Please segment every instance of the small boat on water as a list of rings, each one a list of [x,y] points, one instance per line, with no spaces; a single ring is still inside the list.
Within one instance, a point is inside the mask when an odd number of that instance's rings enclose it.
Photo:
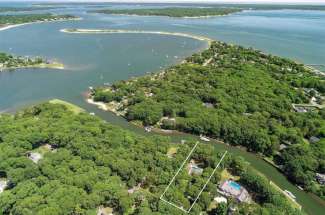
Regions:
[[[305,190],[301,187],[302,186],[297,185],[298,189],[302,190],[303,191]]]
[[[92,112],[88,114],[92,115],[90,116],[95,116],[95,113]]]
[[[200,140],[208,142],[210,141],[210,139],[206,137],[201,134],[200,136]]]
[[[92,90],[91,91],[95,89],[91,86],[87,87],[90,89],[88,90]]]
[[[146,132],[151,132],[152,130],[153,129],[149,126],[147,126],[145,127],[144,128]]]
[[[284,190],[285,193],[290,197],[295,200],[296,198],[296,196],[289,191],[288,190]]]

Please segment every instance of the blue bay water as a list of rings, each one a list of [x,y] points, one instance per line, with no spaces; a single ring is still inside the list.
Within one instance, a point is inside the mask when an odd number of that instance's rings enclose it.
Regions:
[[[165,67],[179,63],[182,59],[205,48],[205,43],[192,39],[165,35],[133,34],[96,35],[66,34],[59,31],[63,28],[103,28],[181,32],[207,36],[214,39],[254,48],[277,55],[290,58],[308,64],[325,64],[325,13],[320,11],[283,10],[273,11],[246,11],[227,16],[204,19],[187,19],[160,17],[119,16],[85,13],[86,10],[94,8],[96,6],[74,5],[65,5],[64,9],[55,9],[47,11],[62,14],[73,14],[83,17],[82,21],[73,21],[33,24],[20,27],[0,32],[0,51],[26,56],[42,56],[49,59],[57,59],[66,65],[66,70],[34,69],[24,69],[0,73],[0,112],[11,110],[53,98],[63,99],[81,106],[89,111],[92,111],[111,122],[126,127],[130,127],[126,122],[110,113],[100,111],[84,102],[83,93],[91,86],[96,86],[145,74],[149,72],[155,72]],[[239,154],[252,163],[257,169],[265,174],[282,188],[289,189],[297,196],[298,201],[302,203],[310,214],[319,214],[323,209],[323,203],[319,203],[319,199],[314,199],[291,184],[277,171],[251,154],[245,153],[235,148],[226,148],[235,154]],[[112,8],[122,8],[143,7],[133,5],[113,5]],[[0,4],[0,6],[29,6],[29,4],[18,5],[6,4]],[[227,147],[217,143],[217,147]]]

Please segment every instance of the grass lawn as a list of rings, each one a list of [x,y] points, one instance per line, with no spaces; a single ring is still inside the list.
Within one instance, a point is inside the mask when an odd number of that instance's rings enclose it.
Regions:
[[[170,157],[171,157],[175,154],[177,153],[178,148],[176,147],[170,147],[167,152],[167,156]]]
[[[225,170],[222,170],[221,175],[221,181],[228,180],[228,179],[232,179],[236,181],[240,179],[240,177],[238,176],[233,176],[227,169],[223,169]]]
[[[68,109],[76,114],[80,113],[85,111],[85,110],[75,105],[65,101],[58,99],[53,99],[49,101],[52,104],[60,104],[66,106]]]

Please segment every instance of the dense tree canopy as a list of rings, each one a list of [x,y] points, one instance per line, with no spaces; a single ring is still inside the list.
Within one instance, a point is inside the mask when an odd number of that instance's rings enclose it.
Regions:
[[[316,183],[315,176],[316,172],[324,174],[324,154],[318,153],[324,151],[325,126],[324,107],[325,83],[324,77],[318,76],[305,66],[287,59],[265,54],[255,50],[214,41],[209,49],[188,58],[185,63],[170,68],[160,73],[137,78],[127,81],[120,81],[109,87],[99,87],[93,91],[93,99],[107,103],[118,102],[118,111],[131,121],[140,120],[143,124],[165,129],[174,129],[195,134],[203,134],[215,138],[222,139],[234,145],[241,145],[252,151],[261,153],[274,159],[292,181],[324,198],[324,187]],[[295,104],[307,105],[303,112],[295,110]],[[313,142],[308,140],[316,137],[317,141]]]
[[[95,214],[99,206],[114,208],[115,214],[183,214],[179,210],[159,201],[159,197],[193,145],[190,141],[181,145],[173,158],[169,158],[166,154],[170,146],[180,146],[175,143],[170,143],[168,138],[156,137],[144,137],[113,126],[99,119],[84,112],[78,114],[71,111],[64,105],[45,103],[25,110],[14,115],[0,115],[0,179],[5,178],[9,183],[5,191],[0,194],[0,214],[90,214]],[[291,206],[285,197],[268,185],[268,179],[256,173],[244,160],[228,155],[222,167],[227,168],[234,174],[240,176],[240,181],[252,194],[256,192],[263,196],[254,199],[254,203],[249,205],[234,203],[238,209],[238,214],[303,214]],[[190,194],[197,191],[202,184],[200,177],[195,178],[196,183],[187,175],[183,175],[177,182],[182,182],[179,189],[173,189],[170,195],[183,200],[185,205],[190,202],[184,194]],[[220,173],[217,173],[193,209],[191,214],[196,214],[207,209],[213,198]],[[219,151],[214,151],[211,145],[205,144],[193,154],[195,159],[204,159],[206,166],[213,165],[220,155]],[[42,153],[42,159],[34,163],[28,156],[32,152]],[[230,205],[221,205],[215,210],[224,212]],[[128,192],[128,188],[139,188],[134,192]],[[52,148],[43,148],[47,145]],[[207,168],[207,173],[211,171]]]

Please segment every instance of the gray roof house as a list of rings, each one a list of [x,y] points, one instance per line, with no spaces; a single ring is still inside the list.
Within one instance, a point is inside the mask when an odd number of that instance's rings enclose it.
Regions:
[[[189,165],[189,169],[188,174],[191,175],[201,175],[203,172],[203,168],[201,168],[196,164],[194,160],[191,160]]]
[[[313,136],[311,138],[310,136],[309,142],[314,143],[316,143],[320,141],[320,138]]]

